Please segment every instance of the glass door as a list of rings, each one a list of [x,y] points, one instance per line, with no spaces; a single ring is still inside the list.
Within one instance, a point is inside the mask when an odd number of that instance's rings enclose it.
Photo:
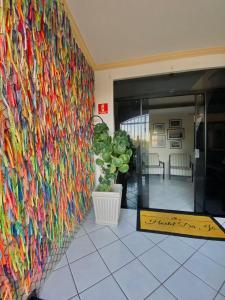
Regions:
[[[120,129],[126,131],[129,135],[134,147],[134,154],[130,166],[129,172],[125,176],[121,176],[118,179],[118,183],[122,183],[123,187],[122,202],[121,206],[124,208],[133,208],[142,207],[142,199],[150,198],[145,194],[149,192],[144,183],[144,179],[142,175],[142,156],[145,151],[149,132],[148,128],[149,120],[149,113],[143,113],[142,106],[142,100],[139,100],[119,102],[115,102],[114,106],[116,113],[115,117],[116,129]]]
[[[195,148],[194,155],[195,159],[194,168],[194,191],[195,196],[194,211],[197,212],[204,212],[205,190],[206,166],[206,112],[205,99],[205,95],[201,94],[195,96]]]

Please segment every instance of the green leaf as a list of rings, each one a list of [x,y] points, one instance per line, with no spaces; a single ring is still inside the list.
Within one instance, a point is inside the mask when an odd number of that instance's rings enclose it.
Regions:
[[[103,160],[107,163],[110,162],[111,158],[111,153],[109,152],[104,152],[102,155]]]
[[[111,175],[112,174],[116,172],[116,166],[115,165],[111,165],[110,170]]]
[[[109,130],[108,126],[104,123],[98,123],[94,128],[93,143],[92,145],[94,153],[100,157],[96,160],[96,164],[100,166],[102,174],[99,179],[100,184],[99,186],[100,190],[105,191],[110,191],[111,181],[117,177],[118,170],[122,173],[126,173],[129,169],[129,164],[133,151],[135,151],[134,147],[129,136],[125,131],[119,130],[114,133],[113,138],[109,136]]]
[[[124,154],[126,151],[126,144],[125,143],[121,143],[119,144],[115,144],[113,148],[114,152],[117,154]]]
[[[112,160],[112,165],[116,166],[114,167],[120,167],[123,163],[123,161],[120,157],[116,158],[118,157],[114,157]]]
[[[127,149],[126,152],[126,154],[130,156],[131,158],[132,154],[132,150],[131,149]]]
[[[107,123],[102,122],[104,123],[99,123],[94,126],[94,135],[97,134],[104,132],[107,132],[109,129],[107,125],[105,124]]]
[[[107,133],[108,132],[104,132],[102,133],[98,136],[98,140],[101,141],[107,141],[108,137],[109,137]]]
[[[127,164],[123,164],[119,169],[119,171],[122,173],[124,173],[128,172],[129,168],[129,165]]]
[[[119,159],[120,157],[123,161],[123,163],[128,164],[130,160],[130,156],[127,154],[124,154],[120,155]]]
[[[103,166],[104,165],[104,161],[98,158],[97,160],[96,158],[96,164],[100,166]]]
[[[100,185],[99,183],[98,190],[104,192],[108,192],[110,189],[110,184],[105,183],[101,183]]]

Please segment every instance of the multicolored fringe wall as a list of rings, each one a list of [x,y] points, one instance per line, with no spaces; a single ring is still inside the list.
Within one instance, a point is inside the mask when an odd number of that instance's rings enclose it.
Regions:
[[[90,148],[90,142],[92,135],[92,129],[90,125],[94,102],[94,75],[84,56],[73,38],[69,21],[64,11],[63,4],[58,0],[0,0],[0,186],[0,299],[21,299],[35,287],[35,282],[40,279],[53,255],[64,245],[64,241],[70,237],[84,216],[90,205],[91,190],[93,182],[92,155]]]

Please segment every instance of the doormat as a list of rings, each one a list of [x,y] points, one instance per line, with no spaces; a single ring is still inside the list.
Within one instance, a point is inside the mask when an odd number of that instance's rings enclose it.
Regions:
[[[220,240],[225,240],[225,231],[223,228],[213,217],[199,214],[186,212],[174,211],[151,209],[142,209],[137,211],[137,230],[141,231],[174,235],[184,236],[185,237],[200,238]]]

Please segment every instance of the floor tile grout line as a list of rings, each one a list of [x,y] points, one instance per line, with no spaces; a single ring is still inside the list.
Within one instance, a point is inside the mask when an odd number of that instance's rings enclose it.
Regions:
[[[225,267],[212,259],[203,253],[199,251],[202,246],[203,247],[207,242],[208,241],[210,240],[206,240],[206,241],[199,249],[198,247],[197,252],[193,253],[195,254],[198,253],[203,256],[210,260],[210,261],[214,263],[218,266],[223,267],[221,268],[225,269]],[[197,277],[207,284],[207,285],[217,291],[216,289],[212,287],[202,279],[195,274],[186,267],[184,265],[184,268]],[[222,287],[223,285],[223,283],[219,289],[219,291]],[[190,259],[192,257],[191,255]],[[185,264],[187,262],[186,260]],[[224,282],[225,284],[225,281]]]
[[[138,257],[143,255],[149,251],[150,250],[152,250],[156,245],[157,247],[157,245],[153,243],[153,245],[149,248],[148,249],[143,251],[141,254],[137,255],[121,240],[119,240],[123,243],[124,247],[125,245],[126,247],[131,253],[132,254],[136,257],[134,258],[138,258]]]
[[[107,276],[93,284],[87,288],[86,288],[77,294],[79,295],[79,296],[88,290],[92,288],[100,283],[111,276],[111,273],[107,275]]]
[[[112,228],[109,227],[111,226],[108,227],[119,239],[124,238],[134,233],[136,229],[132,227],[133,231],[125,235],[120,237],[120,236],[115,233],[112,229]],[[131,227],[129,224],[128,225]]]
[[[84,258],[85,258],[90,255],[96,252],[96,250],[93,251],[81,257],[79,257],[79,258],[74,260],[70,262],[68,258],[68,260],[69,262],[67,263],[72,264]]]
[[[179,263],[180,266],[165,280],[161,283],[156,277],[142,262],[142,260],[141,262],[137,256],[137,258],[140,263],[157,279],[157,281],[159,281],[161,286],[162,284],[165,288],[164,284],[167,280],[173,276],[180,268],[184,267],[184,265],[194,254],[198,252],[198,251],[196,248],[195,250],[191,255],[191,256],[186,259],[182,264],[175,259],[170,255],[163,249],[162,249],[157,245],[154,246],[158,246],[160,249],[174,260]],[[206,283],[200,278],[185,268],[185,269],[204,283],[209,287],[212,289],[211,286],[210,286]],[[155,247],[153,247],[148,250],[148,251],[152,249],[153,248]],[[212,290],[216,291],[215,289]]]
[[[117,285],[120,289],[127,300],[129,300],[128,296],[127,296],[118,282],[115,277],[113,273],[111,274]]]
[[[112,231],[119,239],[124,238],[134,233],[136,229],[133,229],[133,231],[128,233],[129,234],[126,234],[122,236],[120,236],[113,231]],[[110,230],[112,230],[111,227]]]
[[[180,300],[177,298],[178,297],[174,295],[167,287],[162,284],[162,287],[166,289],[173,297],[175,297],[176,300]]]
[[[205,243],[209,240],[205,240],[200,246],[196,248],[192,246],[186,242],[182,239],[180,238],[185,238],[189,239],[189,237],[181,236],[177,236],[178,239],[190,247],[196,250],[199,250],[204,244],[205,246]],[[202,239],[201,239],[195,238],[199,240],[204,240]],[[191,236],[190,239],[192,238]],[[194,237],[193,239],[195,239]]]
[[[93,252],[87,255],[87,256],[96,252],[97,251],[106,266],[110,273],[111,274],[107,276],[103,279],[97,283],[96,282],[93,286],[104,280],[106,278],[112,275],[112,276],[116,282],[117,282],[115,278],[113,273],[114,273],[125,267],[127,265],[136,259],[140,262],[140,261],[136,255],[134,255],[135,258],[131,261],[129,262],[125,265],[113,272],[110,271],[108,267],[105,263],[101,255],[98,250],[100,250],[119,240],[124,244],[122,240],[121,239],[126,237],[128,235],[121,237],[117,236],[115,232],[113,232],[111,228],[108,225],[107,227],[119,238],[117,240],[98,249],[96,247],[91,239],[89,235],[93,232],[103,228],[107,226],[105,226],[104,227],[96,229],[96,230],[89,232],[88,232],[84,229],[86,233],[86,234],[83,235],[87,235],[93,244],[96,249],[97,250]],[[204,255],[204,253],[199,252],[199,249],[204,246],[204,245],[207,241],[198,248],[196,249],[186,243],[184,241],[180,240],[182,242],[186,245],[194,249],[195,249],[195,250],[191,256],[181,264],[181,266],[164,281],[161,285],[165,288],[171,293],[163,284],[166,281],[184,265],[194,254],[198,252]],[[143,255],[143,254],[156,246],[157,246],[174,260],[176,261],[177,260],[172,257],[165,251],[157,245],[164,241],[160,241],[156,243],[152,240],[151,239],[144,236],[147,239],[151,241],[154,245],[150,248],[141,254],[139,256]],[[198,278],[205,283],[202,279],[197,276],[185,268],[186,270]],[[217,292],[218,295],[221,288],[222,288],[223,284],[222,284],[220,288]],[[147,269],[157,280],[158,282],[158,279]],[[133,252],[125,245],[132,254]],[[135,231],[132,232],[128,234],[129,235],[135,232]],[[211,259],[211,261],[212,261],[218,264],[218,263]],[[62,267],[54,271],[56,271],[60,269],[64,267]],[[212,287],[210,286],[206,283],[211,289]],[[73,263],[74,261],[70,263],[69,264],[69,265]],[[164,240],[167,238],[166,236]],[[206,257],[210,259],[208,256]],[[124,293],[122,289],[123,295]],[[126,294],[125,297],[127,298]],[[85,257],[80,258],[81,259]],[[84,292],[83,290],[82,293]]]
[[[138,256],[135,255],[136,258],[132,261],[137,260],[138,260],[151,275],[160,283],[158,287],[157,285],[157,288],[156,288],[148,295],[143,299],[146,299],[147,298],[156,291],[159,287],[163,285],[163,283],[161,283],[161,282],[149,269],[141,262],[143,261],[140,261]],[[144,254],[150,250],[151,250],[155,247],[157,247],[156,243],[155,245],[144,252],[145,253],[140,254],[140,256]],[[132,251],[127,247],[128,246],[123,243],[130,251]],[[180,267],[174,272],[172,273],[175,273]],[[131,260],[130,264],[132,262]],[[116,273],[118,271],[117,269]],[[171,292],[170,293],[173,295]]]
[[[207,283],[195,274],[186,268],[184,265],[187,261],[191,259],[191,257],[193,257],[198,251],[198,249],[196,249],[191,255],[191,256],[186,259],[175,272],[174,272],[162,283],[165,288],[164,283],[170,279],[168,278],[171,278],[177,271],[183,267],[185,270],[197,278],[202,282],[205,284],[211,289],[217,292],[218,291],[214,288],[213,288]]]
[[[173,272],[163,283],[162,281],[162,285],[173,275],[182,267],[200,280],[204,283],[210,288],[217,292],[219,290],[217,290],[195,274],[184,266],[184,265],[187,261],[191,259],[191,257],[197,253],[203,254],[199,251],[201,247],[202,247],[206,244],[208,240],[207,240],[197,249],[195,249],[189,245],[188,246],[195,250],[191,255],[191,256],[186,259],[183,263],[181,263],[174,258],[168,253],[158,245],[157,246],[164,252],[181,265],[180,266],[175,272]],[[215,261],[211,259],[212,262],[216,262]],[[221,266],[221,265],[217,263],[217,265]],[[184,242],[183,242],[183,243],[187,244]],[[207,258],[209,257],[207,256],[206,256]],[[223,286],[219,287],[222,288],[222,287]]]
[[[210,257],[204,253],[200,251],[199,252],[199,253],[206,257],[213,262],[222,267],[225,268],[225,265],[223,265],[214,260]],[[197,249],[200,250],[200,249],[201,248]],[[211,240],[206,240],[209,241]]]
[[[193,275],[199,279],[204,283],[210,288],[217,292],[219,291],[214,287],[213,287],[203,279],[199,277],[199,276],[195,274],[184,265],[183,264],[183,268],[187,271],[191,273]]]
[[[67,254],[64,255],[66,255],[66,259],[68,263],[68,268],[69,266],[70,273],[72,277],[75,288],[77,292],[77,296],[78,294],[78,289],[73,275],[70,264],[69,263],[67,256]]]
[[[105,265],[108,270],[110,274],[109,276],[111,275],[116,282],[121,291],[128,300],[129,300],[128,298],[118,283],[114,277],[113,274],[105,262],[102,256],[101,257],[101,253],[100,253],[95,245],[92,240],[91,241],[96,249],[96,250],[101,258],[101,259]],[[104,279],[106,278],[102,279],[102,282]],[[95,286],[97,284],[96,282]],[[89,238],[90,240],[90,237]]]
[[[148,272],[152,274],[155,279],[161,284],[161,283],[151,271],[139,260],[138,255],[137,257],[134,253],[134,255],[139,262],[143,265]],[[129,251],[131,251],[127,245],[122,242],[124,241],[121,241],[124,245],[127,249],[128,248]],[[146,252],[155,247],[157,245],[155,245],[153,246],[146,251]],[[135,260],[134,258],[133,262]]]
[[[111,242],[100,248],[97,248],[94,243],[91,239],[89,235],[90,234],[85,234],[87,235],[89,240],[91,241],[94,246],[96,250],[95,250],[92,252],[77,259],[70,262],[69,259],[67,260],[69,261],[68,264],[72,264],[82,259],[87,257],[92,254],[96,252],[100,252],[98,250],[101,250],[119,241],[121,239],[118,237],[119,238]],[[54,271],[58,271],[57,270],[65,267],[66,265],[62,267],[61,267]],[[128,250],[132,253],[130,254],[134,254],[130,251],[132,250]],[[150,248],[147,250],[148,251]]]
[[[116,237],[117,239],[112,241],[105,245],[101,247],[97,248],[93,241],[92,240],[90,236],[90,235],[92,232],[89,234],[88,235],[88,236],[91,241],[96,249],[99,250],[104,248],[109,245],[110,245],[119,240],[118,236],[114,233],[112,232]]]
[[[81,300],[79,294],[77,294],[67,299],[68,300],[72,300],[76,297],[80,298],[78,299]],[[46,298],[46,300],[47,300],[47,299]]]
[[[182,262],[183,263],[180,262],[175,258],[171,255],[169,255],[171,254],[165,251],[167,250],[165,250],[159,246],[159,244],[156,245],[161,249],[159,250],[161,250],[171,258],[181,265],[184,263]],[[187,260],[191,257],[194,252],[195,254],[196,249],[191,248],[195,251],[184,261],[186,262],[186,260]]]
[[[149,295],[144,298],[144,300],[145,300],[150,297],[152,296],[150,295],[152,295],[161,287],[165,288],[169,293],[170,294],[177,300],[179,300],[175,295],[162,284],[159,285],[161,286],[159,286],[152,291]]]
[[[108,269],[109,269],[101,255],[98,250],[100,250],[116,242],[118,242],[119,239],[123,244],[129,251],[130,252],[134,255],[134,259],[133,259],[124,265],[112,272],[109,270],[112,275],[120,270],[129,264],[137,259],[140,261],[138,258],[138,256],[133,253],[129,247],[125,244],[124,243],[119,237],[118,240],[111,242],[113,243],[108,244],[105,246],[101,248],[97,249],[90,237],[89,238],[91,241],[104,262],[107,268]],[[156,246],[158,245],[156,244],[152,241],[154,245],[145,251],[141,254],[139,256],[143,255],[145,253]],[[147,270],[150,273],[154,276],[159,283],[160,283],[160,282],[150,270],[144,266]],[[174,260],[175,260],[172,256],[171,258]],[[167,255],[169,254],[164,251]],[[87,234],[88,236],[90,235],[88,234]],[[166,239],[165,237],[164,241]]]
[[[124,236],[120,237],[114,232],[113,233],[118,236],[118,237],[122,242],[122,238],[123,239],[135,233],[135,232],[140,232],[138,231],[137,231],[135,227],[134,231]],[[146,232],[141,232],[139,233],[143,233],[143,236],[148,240],[149,240],[155,244],[156,245],[161,242],[161,241],[157,242],[156,244],[153,240],[151,240],[151,238],[146,237],[144,233]],[[169,237],[167,236],[166,236],[162,241]],[[110,227],[108,228],[111,230],[112,230]],[[106,247],[105,245],[104,247]]]
[[[157,245],[165,240],[170,236],[167,235],[165,236],[163,236],[165,237],[161,240],[157,242],[154,242],[150,237],[148,238],[147,236],[147,239],[149,239],[156,245]],[[144,235],[148,233],[147,232],[143,232]],[[162,233],[161,235],[163,235]],[[159,235],[160,235],[160,234],[159,233]]]
[[[101,227],[100,228],[95,229],[89,232],[84,227],[83,228],[87,235],[88,233],[96,232],[96,231],[100,230],[106,227],[108,227],[104,225],[101,225]],[[89,223],[91,225],[91,222]],[[93,222],[92,222],[93,223]],[[92,225],[93,225],[93,224]]]
[[[58,268],[53,270],[52,273],[53,273],[66,267],[67,265],[68,267],[68,262],[67,264]]]
[[[220,292],[221,291],[223,286],[225,286],[225,279],[222,285],[219,290],[219,294]],[[224,297],[225,295],[221,293]]]
[[[206,254],[200,251],[199,252],[199,253],[206,257],[210,260],[215,263],[221,267],[225,268],[225,265],[223,265],[219,263]],[[208,240],[206,241],[211,241],[209,240]],[[206,244],[205,242],[204,246]],[[200,249],[201,248],[197,249],[200,250]],[[225,242],[224,243],[225,245]],[[225,249],[224,250],[225,252]]]
[[[217,293],[213,299],[214,299],[218,296],[217,295],[221,294],[223,296],[225,296],[225,295],[224,295],[221,293],[220,292],[223,286],[224,284],[225,286],[225,279],[222,284],[217,292]]]

